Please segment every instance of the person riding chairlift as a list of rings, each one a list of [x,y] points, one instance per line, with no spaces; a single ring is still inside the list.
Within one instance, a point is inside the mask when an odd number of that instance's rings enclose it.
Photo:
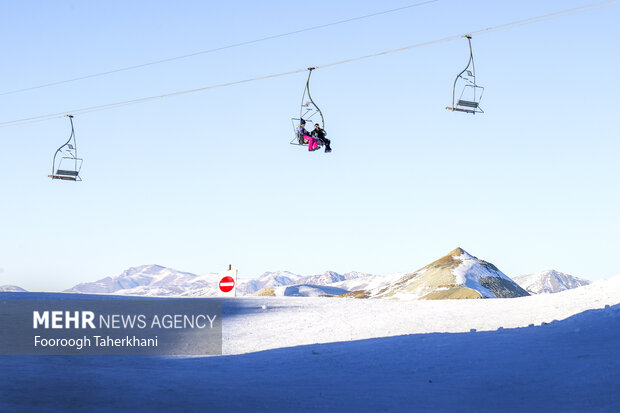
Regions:
[[[301,142],[308,142],[308,150],[311,151],[318,149],[318,145],[317,141],[305,128],[305,120],[301,118],[299,127],[296,132]]]
[[[327,153],[331,152],[331,148],[330,145],[331,141],[330,140],[326,138],[327,133],[324,129],[323,130],[317,122],[314,129],[311,133],[310,136],[315,139],[316,139],[317,142],[321,142],[325,147],[325,153]],[[317,149],[319,148],[314,148]]]

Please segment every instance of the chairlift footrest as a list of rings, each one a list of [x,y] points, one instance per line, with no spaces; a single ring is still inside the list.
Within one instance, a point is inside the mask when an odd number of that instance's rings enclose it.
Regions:
[[[49,178],[54,179],[66,180],[77,181],[77,177],[58,175],[48,175]]]
[[[455,107],[448,107],[450,106],[446,107],[447,110],[456,111],[474,114],[478,112],[476,110],[466,109]]]

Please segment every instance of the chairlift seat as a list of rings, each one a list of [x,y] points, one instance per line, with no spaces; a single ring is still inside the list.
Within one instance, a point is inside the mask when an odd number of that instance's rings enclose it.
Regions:
[[[79,173],[78,171],[70,170],[60,170],[60,169],[56,171],[56,175],[74,176],[72,177],[74,177],[78,175]]]
[[[63,180],[77,181],[81,181],[81,178],[79,176],[79,171],[73,170],[69,170],[59,169],[52,175],[48,175],[49,178]]]
[[[306,139],[297,132],[298,125],[300,120],[299,118],[291,118],[292,125],[294,133],[294,137],[293,138],[290,142],[290,144],[300,146],[307,146],[308,144],[308,140]],[[325,144],[319,140],[317,140],[318,147],[321,147]],[[311,117],[309,117],[305,120],[307,121],[311,120]]]
[[[460,100],[457,101],[457,106],[461,106],[474,108],[478,108],[479,103],[474,101]]]

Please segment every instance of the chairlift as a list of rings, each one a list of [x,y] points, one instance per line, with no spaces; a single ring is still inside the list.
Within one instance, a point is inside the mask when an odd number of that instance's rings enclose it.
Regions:
[[[47,176],[53,179],[72,181],[83,181],[79,175],[83,160],[77,157],[77,148],[73,120],[73,115],[67,115],[71,124],[71,134],[67,142],[57,149],[54,155],[52,174]]]
[[[445,108],[449,110],[473,114],[478,113],[485,113],[480,106],[480,102],[485,88],[476,83],[475,65],[474,61],[470,35],[465,35],[468,40],[470,55],[467,66],[457,76],[453,84],[452,105]],[[457,100],[456,96],[457,90],[462,90]]]
[[[310,92],[310,80],[312,72],[317,67],[309,67],[308,69],[309,73],[302,97],[300,109],[300,113],[298,118],[291,118],[294,135],[293,139],[290,142],[290,144],[300,146],[307,145],[307,141],[304,140],[303,135],[300,131],[302,125],[315,123],[319,123],[318,120],[320,116],[320,123],[321,129],[324,129],[324,118],[322,112],[312,99]],[[323,142],[317,141],[319,147],[323,146]],[[308,100],[305,99],[307,95]]]

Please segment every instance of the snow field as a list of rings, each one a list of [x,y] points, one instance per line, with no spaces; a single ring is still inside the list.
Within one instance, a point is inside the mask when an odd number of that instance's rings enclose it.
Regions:
[[[468,332],[472,329],[479,331],[492,331],[501,328],[516,328],[562,320],[586,310],[602,308],[606,305],[614,305],[620,303],[620,275],[611,279],[597,281],[591,285],[555,294],[501,299],[443,300],[438,301],[339,298],[253,297],[241,297],[224,300],[223,354],[237,354],[291,346],[424,333],[447,333]]]

